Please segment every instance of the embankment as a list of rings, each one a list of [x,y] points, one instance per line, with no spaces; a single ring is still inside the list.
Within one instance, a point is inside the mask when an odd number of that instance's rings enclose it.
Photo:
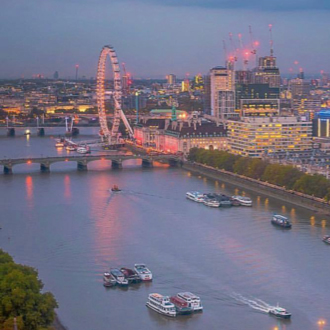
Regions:
[[[330,204],[323,200],[315,197],[285,189],[285,188],[240,175],[201,164],[189,162],[185,162],[182,167],[184,169],[193,172],[201,174],[207,177],[229,183],[240,188],[252,191],[290,203],[299,206],[330,216]]]

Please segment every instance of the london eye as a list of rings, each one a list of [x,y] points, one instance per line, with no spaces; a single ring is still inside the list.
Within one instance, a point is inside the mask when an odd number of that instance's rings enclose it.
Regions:
[[[99,117],[101,131],[100,131],[103,141],[112,146],[119,144],[119,130],[120,120],[122,119],[127,130],[131,138],[133,138],[134,133],[122,109],[122,83],[119,62],[115,51],[113,47],[109,45],[107,45],[102,48],[98,62],[97,79],[97,102]],[[113,122],[111,130],[109,128],[107,122],[105,106],[105,79],[106,61],[108,56],[109,56],[111,63],[113,73],[114,87],[113,95],[114,103],[114,111]]]

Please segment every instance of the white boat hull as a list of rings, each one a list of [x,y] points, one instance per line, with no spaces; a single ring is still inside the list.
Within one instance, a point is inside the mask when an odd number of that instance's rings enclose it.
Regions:
[[[164,311],[152,305],[148,302],[147,301],[146,306],[149,308],[160,314],[171,317],[176,317],[176,311],[172,312],[174,311]]]

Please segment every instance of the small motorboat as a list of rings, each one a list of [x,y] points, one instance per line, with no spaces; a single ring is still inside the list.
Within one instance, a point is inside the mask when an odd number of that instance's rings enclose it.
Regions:
[[[119,188],[117,185],[114,185],[111,189],[111,191],[116,192],[118,192],[122,190],[120,189]]]
[[[126,279],[124,275],[119,269],[115,268],[111,269],[110,268],[110,272],[116,280],[117,284],[121,286],[127,286],[129,284],[127,279]]]
[[[56,142],[55,145],[56,148],[60,148],[64,147],[64,143],[62,142]]]
[[[271,315],[278,317],[278,318],[289,319],[291,318],[291,313],[287,312],[287,310],[281,307],[277,306],[275,307],[271,307],[273,308],[269,309],[268,313]]]
[[[79,153],[84,154],[91,153],[90,148],[87,146],[79,146],[76,151]]]
[[[137,273],[137,272],[131,269],[126,268],[122,267],[120,270],[124,275],[126,279],[127,279],[129,283],[137,283],[141,282],[141,279]]]
[[[271,220],[271,222],[272,224],[286,229],[290,229],[292,226],[292,225],[288,219],[284,216],[276,214],[274,214]]]
[[[322,240],[324,242],[328,244],[330,244],[330,235],[325,235]]]
[[[232,196],[231,199],[232,200],[238,201],[240,205],[245,206],[252,206],[252,200],[248,197],[236,195],[237,196]]]
[[[153,276],[152,275],[151,271],[147,268],[145,264],[135,264],[134,269],[137,273],[139,277],[140,277],[142,281],[152,281]]]
[[[116,285],[117,283],[116,279],[111,273],[107,272],[106,271],[103,275],[103,285],[106,287],[111,287]]]
[[[220,206],[220,202],[218,200],[214,199],[212,199],[206,198],[204,201],[204,205],[211,207],[219,208],[218,207]]]

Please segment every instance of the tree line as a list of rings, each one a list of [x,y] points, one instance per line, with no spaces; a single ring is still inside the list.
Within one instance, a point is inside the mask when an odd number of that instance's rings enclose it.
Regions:
[[[0,249],[0,330],[10,330],[14,329],[14,318],[16,318],[17,330],[48,330],[52,329],[51,325],[54,320],[55,314],[54,309],[58,307],[57,303],[51,292],[40,293],[43,287],[43,283],[38,277],[38,272],[32,267],[16,264],[9,254]]]
[[[272,164],[267,161],[261,159],[244,157],[231,154],[225,151],[215,150],[209,150],[198,148],[191,148],[188,158],[191,161],[201,163],[216,168],[221,169],[255,179],[266,182],[298,192],[325,199],[326,201],[330,201],[330,181],[322,175],[316,174],[313,175],[304,173],[292,166],[288,165]]]

